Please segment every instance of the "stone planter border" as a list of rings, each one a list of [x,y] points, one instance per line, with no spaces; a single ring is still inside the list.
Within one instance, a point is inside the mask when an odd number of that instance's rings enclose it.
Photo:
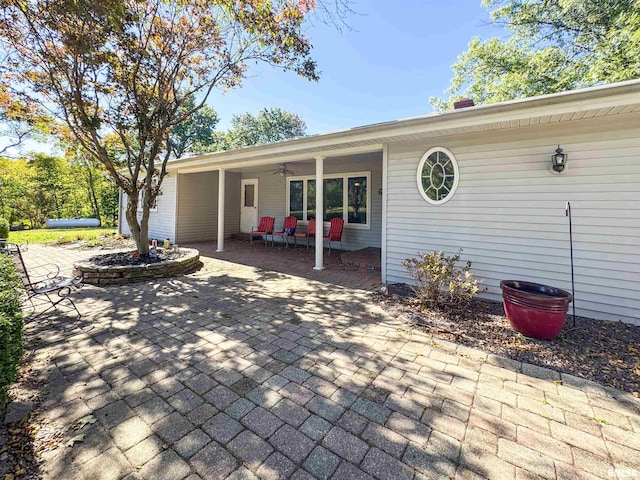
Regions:
[[[144,265],[120,266],[99,266],[87,260],[74,263],[74,274],[83,277],[85,283],[95,285],[118,285],[127,284],[152,278],[162,278],[180,275],[196,268],[199,263],[199,251],[195,249],[185,248],[180,249],[181,256],[177,259],[164,261],[152,264]]]

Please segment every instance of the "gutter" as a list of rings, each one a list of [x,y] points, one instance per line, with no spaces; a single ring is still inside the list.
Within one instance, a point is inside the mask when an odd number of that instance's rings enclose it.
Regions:
[[[325,148],[335,148],[340,145],[352,142],[370,142],[385,143],[384,138],[442,130],[448,128],[457,128],[506,121],[518,120],[538,115],[554,115],[568,112],[570,106],[575,111],[582,111],[595,108],[607,108],[626,104],[630,102],[640,102],[640,79],[577,90],[562,92],[492,104],[470,107],[401,120],[397,120],[359,127],[323,134],[318,134],[300,138],[203,155],[183,158],[169,162],[167,167],[171,169],[200,164],[208,165],[243,160],[264,155],[280,155],[295,154],[305,150],[321,150]]]

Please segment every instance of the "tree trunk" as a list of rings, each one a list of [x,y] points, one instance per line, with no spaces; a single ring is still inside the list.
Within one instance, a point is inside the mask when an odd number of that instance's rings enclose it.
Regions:
[[[143,218],[140,223],[140,238],[139,253],[142,255],[148,255],[150,249],[148,231],[148,218],[144,219],[144,211],[143,213]]]
[[[139,222],[137,217],[138,209],[138,192],[127,192],[127,196],[126,219],[129,226],[138,251],[140,255],[149,255],[149,249],[148,226],[149,212],[149,205],[146,200],[142,202],[142,217]]]
[[[101,218],[99,202],[98,201],[95,190],[95,183],[92,171],[90,166],[87,166],[87,179],[89,194],[89,199],[92,205],[93,215],[99,219],[101,226]]]
[[[63,218],[56,193],[56,191],[55,186],[52,191],[51,196],[53,202],[54,210],[56,217],[56,218],[60,219]]]
[[[118,208],[113,210],[112,213],[112,222],[111,226],[113,227],[117,227],[118,225],[118,219],[121,214],[120,209],[120,202],[118,202]]]

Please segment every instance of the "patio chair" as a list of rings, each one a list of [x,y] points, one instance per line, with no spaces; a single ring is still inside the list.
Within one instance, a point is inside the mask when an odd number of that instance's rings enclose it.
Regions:
[[[258,227],[253,227],[250,236],[250,245],[251,247],[254,236],[263,237],[266,247],[268,240],[268,235],[272,235],[272,244],[273,242],[273,231],[275,219],[274,217],[261,217],[259,221]]]
[[[70,297],[72,291],[80,289],[83,285],[82,278],[61,276],[59,267],[54,264],[46,264],[37,266],[27,270],[26,265],[22,256],[22,248],[17,244],[0,240],[0,253],[8,254],[12,256],[23,285],[26,295],[24,302],[29,302],[35,311],[35,306],[33,299],[37,297],[42,297],[46,298],[45,303],[51,303],[48,307],[33,318],[36,319],[51,309],[56,307],[65,300],[69,302],[78,315],[78,320],[82,315]]]
[[[297,245],[297,238],[306,238],[307,250],[309,247],[309,238],[315,238],[316,230],[316,223],[314,219],[310,219],[308,223],[306,232],[298,232],[294,233],[294,245]]]
[[[295,241],[295,233],[298,219],[294,216],[287,216],[284,220],[283,230],[278,232],[273,232],[272,237],[272,244],[273,246],[275,236],[281,237],[285,244],[285,248],[288,248],[288,240],[289,236],[294,237],[294,243]]]
[[[331,254],[331,242],[336,241],[340,243],[340,248],[342,251],[342,245],[341,240],[344,224],[344,220],[341,218],[332,218],[330,222],[330,226],[328,234],[323,237],[324,241],[328,242],[329,248],[329,254]]]

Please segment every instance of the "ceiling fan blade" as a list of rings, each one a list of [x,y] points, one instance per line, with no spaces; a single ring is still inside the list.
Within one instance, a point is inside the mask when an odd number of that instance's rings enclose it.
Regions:
[[[295,175],[295,172],[292,171],[287,168],[286,163],[282,163],[284,164],[280,164],[279,168],[264,171],[267,172],[272,172],[273,175],[287,176],[288,175]]]

